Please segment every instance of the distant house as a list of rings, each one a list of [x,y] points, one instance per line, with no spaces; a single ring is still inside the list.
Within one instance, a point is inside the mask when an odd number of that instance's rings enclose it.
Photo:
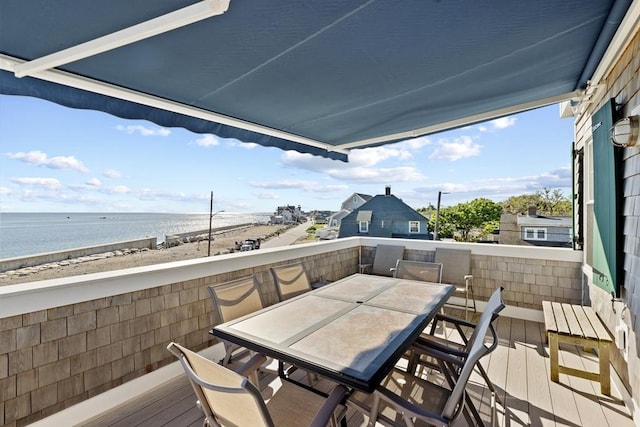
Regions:
[[[373,196],[365,194],[359,193],[354,193],[342,202],[341,210],[345,210],[349,212],[353,211],[353,210],[358,208],[368,201],[372,199]]]
[[[285,206],[278,206],[272,218],[272,223],[285,223],[300,222],[302,217],[301,209],[300,206],[287,205]]]
[[[325,210],[315,210],[311,212],[310,211],[310,215],[315,225],[324,225],[328,224],[328,219],[331,215],[331,211]]]
[[[338,229],[340,228],[341,223],[342,219],[346,217],[352,211],[344,209],[341,209],[341,210],[329,216],[327,220],[327,227]]]
[[[526,215],[522,214],[518,215],[506,213],[501,215],[499,234],[499,244],[523,245],[553,247],[572,247],[571,237],[572,235],[573,221],[571,217],[555,217],[538,215],[536,212],[536,206],[531,206]]]
[[[343,201],[341,205],[341,209],[337,212],[332,213],[327,219],[327,228],[339,229],[341,224],[342,219],[346,217],[353,210],[358,208],[371,199],[373,196],[365,194],[359,193],[354,193]]]
[[[313,217],[313,222],[318,225],[322,225],[327,224],[327,217],[323,215],[317,215]]]
[[[432,239],[432,235],[428,231],[428,219],[390,193],[390,187],[386,187],[384,195],[377,195],[366,202],[343,218],[341,222],[339,233],[339,238],[355,236],[383,237],[424,239]]]

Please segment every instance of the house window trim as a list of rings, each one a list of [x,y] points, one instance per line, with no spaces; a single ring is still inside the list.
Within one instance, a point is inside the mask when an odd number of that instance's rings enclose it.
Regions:
[[[419,234],[420,232],[420,221],[410,221],[408,222],[409,228],[409,234]],[[412,225],[416,225],[416,231],[412,231]]]
[[[359,224],[359,233],[368,233],[369,231],[369,221],[360,221]]]
[[[548,232],[547,228],[543,227],[525,227],[523,231],[524,231],[524,240],[539,241],[547,241],[548,239]],[[544,232],[544,238],[540,238],[539,233],[540,231]],[[533,237],[529,237],[527,233],[531,231],[533,233]]]

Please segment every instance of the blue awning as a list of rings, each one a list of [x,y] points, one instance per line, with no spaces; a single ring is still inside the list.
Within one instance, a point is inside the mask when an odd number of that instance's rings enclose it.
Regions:
[[[100,110],[124,118],[149,120],[164,127],[182,127],[198,133],[204,133],[344,160],[349,149],[385,144],[471,123],[478,120],[568,99],[587,85],[632,0],[441,1],[419,0],[388,1],[360,0],[288,1],[231,0],[227,0],[103,1],[69,0],[3,0],[0,9],[0,85],[1,94],[36,96],[70,107]],[[185,8],[220,8],[218,12],[140,40],[111,44],[105,50],[93,51],[85,43]],[[30,62],[60,51],[62,59],[42,69]],[[79,45],[80,56],[64,56],[65,49]]]

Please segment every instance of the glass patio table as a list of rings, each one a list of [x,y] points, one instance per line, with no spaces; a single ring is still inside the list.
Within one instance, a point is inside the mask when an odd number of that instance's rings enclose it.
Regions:
[[[372,392],[406,350],[428,324],[454,291],[454,286],[363,274],[355,274],[299,296],[268,307],[240,318],[213,327],[211,334],[220,338],[301,368],[362,391]]]

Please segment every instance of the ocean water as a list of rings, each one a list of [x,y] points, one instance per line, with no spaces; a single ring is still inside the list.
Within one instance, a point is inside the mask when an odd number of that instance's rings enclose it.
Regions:
[[[32,255],[42,253],[151,237],[156,237],[158,243],[164,242],[165,235],[205,230],[209,228],[209,214],[126,213],[0,213],[0,259]],[[241,213],[219,212],[212,217],[212,228],[245,223],[264,223],[269,221],[269,213]]]

